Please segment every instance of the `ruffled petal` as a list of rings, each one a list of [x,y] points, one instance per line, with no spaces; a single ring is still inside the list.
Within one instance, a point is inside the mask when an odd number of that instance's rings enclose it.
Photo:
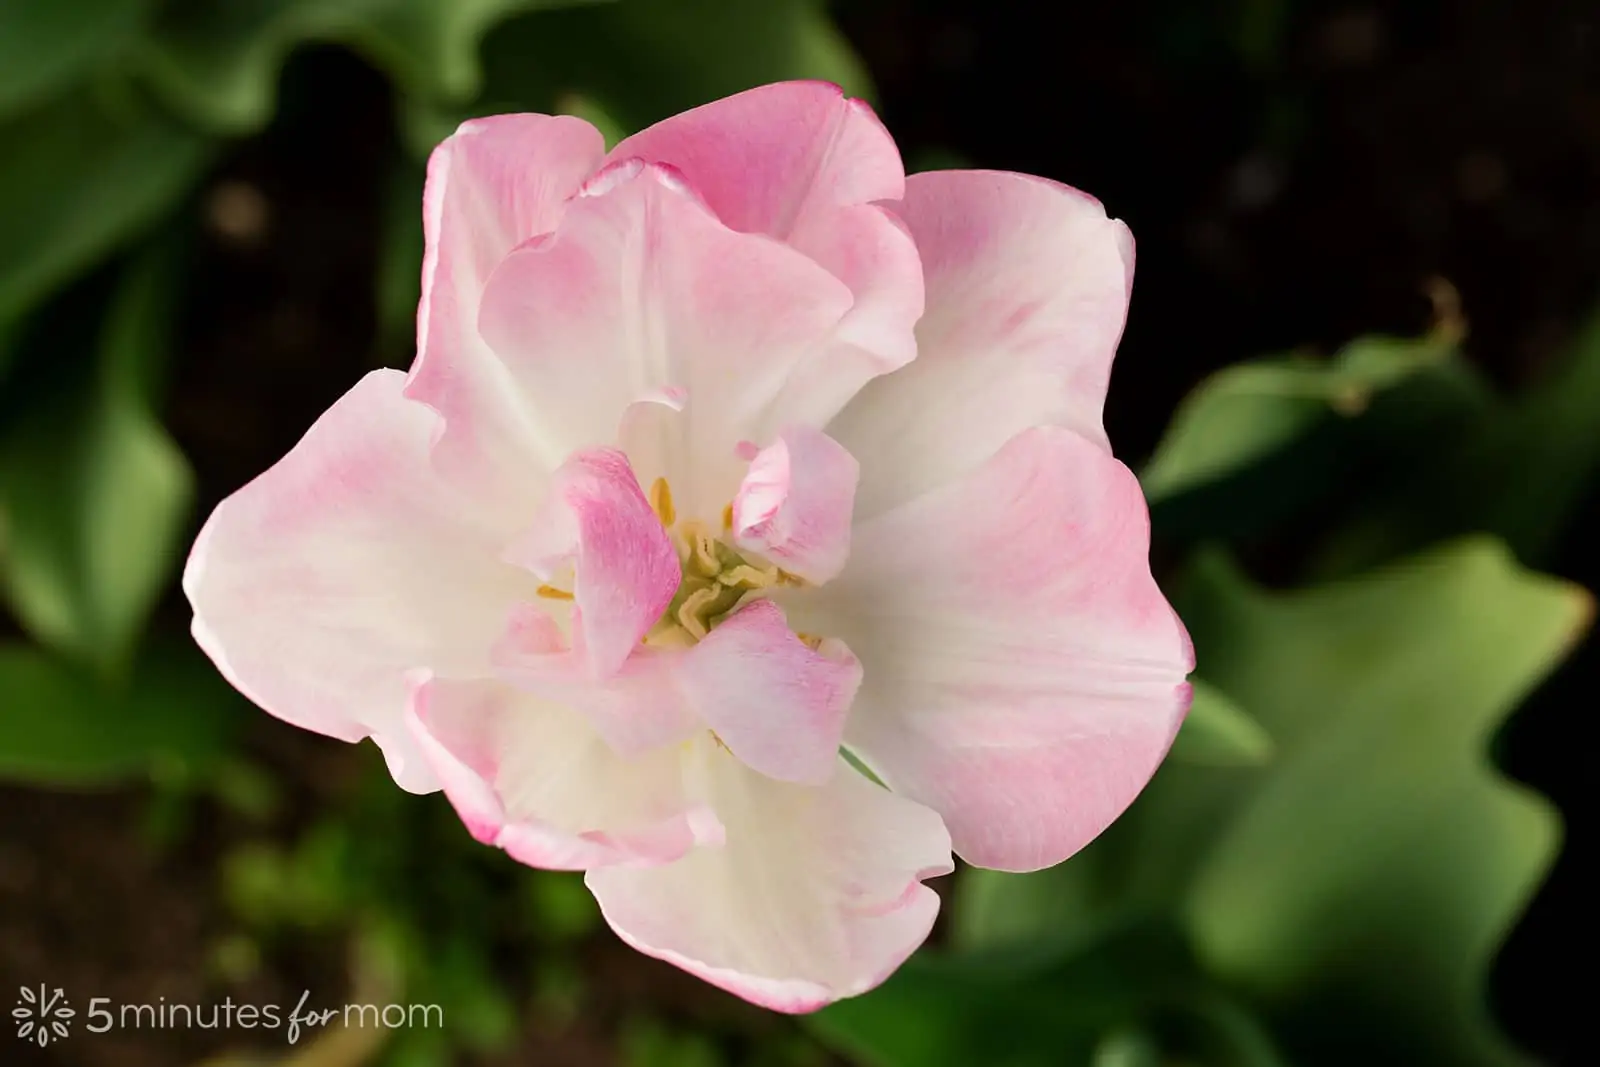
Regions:
[[[785,781],[812,783],[824,782],[834,770],[848,712],[861,680],[861,665],[841,642],[826,642],[813,651],[790,630],[782,610],[769,600],[757,600],[733,613],[675,663],[677,683],[687,702],[733,754],[756,772]]]
[[[806,1012],[877,986],[927,937],[938,911],[939,897],[921,881],[951,871],[948,836],[935,813],[883,790],[843,763],[825,786],[809,787],[780,783],[757,775],[713,745],[701,744],[692,755],[694,779],[726,828],[723,847],[698,847],[674,863],[645,869],[614,867],[593,870],[585,877],[611,927],[629,944],[764,1007],[787,1012]]]
[[[418,352],[406,393],[436,409],[444,418],[437,458],[456,479],[480,479],[488,490],[522,501],[562,457],[541,457],[541,435],[531,412],[517,398],[505,369],[478,335],[477,318],[484,284],[497,264],[517,245],[556,228],[568,199],[604,159],[603,137],[588,123],[572,117],[520,114],[470,120],[435,149],[429,161],[424,200],[425,251],[418,319]]]
[[[576,452],[556,472],[551,490],[531,529],[513,548],[508,557],[548,581],[570,564],[574,577],[574,597],[584,653],[592,677],[613,675],[667,608],[678,586],[682,572],[675,548],[642,492],[625,455],[616,449],[596,448]]]
[[[537,581],[498,558],[510,532],[495,524],[496,508],[465,496],[430,465],[429,447],[439,421],[433,411],[402,398],[403,374],[382,369],[368,375],[323,415],[284,459],[219,505],[194,543],[182,584],[194,611],[194,637],[233,684],[267,711],[297,726],[351,741],[375,735],[401,784],[418,792],[437,787],[427,769],[416,761],[401,722],[406,703],[403,675],[412,668],[481,675],[512,604],[533,594]]]
[[[688,739],[706,728],[674,683],[671,668],[680,651],[639,646],[610,676],[595,677],[581,643],[582,623],[573,628],[578,640],[569,645],[552,616],[538,606],[526,605],[515,612],[506,636],[497,646],[492,657],[500,677],[542,700],[572,708],[584,714],[592,730],[620,755],[630,757]]]
[[[776,441],[756,454],[732,504],[733,534],[738,546],[765,556],[785,570],[818,585],[838,575],[848,557],[853,503],[860,469],[855,459],[843,447],[819,431],[803,426],[791,426],[780,433]]]
[[[908,367],[869,383],[827,428],[863,465],[856,514],[874,515],[973,470],[1018,432],[1036,425],[1063,425],[1106,448],[1101,413],[1115,351],[1126,318],[1133,266],[1133,244],[1127,228],[1087,195],[1039,178],[1000,172],[948,171],[912,175],[898,210],[917,241],[927,284],[927,311],[917,326],[918,356]]]
[[[843,638],[862,660],[866,676],[847,726],[846,742],[894,789],[941,812],[959,855],[977,866],[1028,871],[1061,862],[1099,834],[1141,791],[1166,752],[1187,710],[1193,653],[1184,629],[1149,573],[1147,510],[1135,476],[1092,441],[1064,428],[1046,427],[1021,433],[971,475],[857,527],[850,564],[840,579],[806,597],[811,611],[799,623]]]
[[[646,416],[627,448],[642,482],[668,475],[683,514],[715,517],[732,497],[741,475],[735,445],[751,436],[751,423],[767,408],[796,363],[825,344],[852,301],[843,284],[802,255],[764,236],[736,233],[720,223],[670,168],[624,161],[597,176],[571,204],[556,234],[513,251],[494,273],[484,295],[479,325],[537,419],[551,452],[561,453],[613,440],[625,413]],[[660,403],[635,404],[665,396],[684,406],[681,414]]]
[[[638,648],[613,676],[595,679],[585,671],[581,647],[564,648],[552,619],[534,609],[520,614],[508,639],[497,650],[495,661],[502,677],[538,698],[577,709],[586,716],[592,729],[620,754],[628,756],[686,739],[710,728],[725,746],[756,771],[784,781],[821,782],[832,773],[843,734],[846,715],[861,678],[860,665],[841,642],[827,641],[812,649],[790,631],[780,607],[762,599],[737,610],[694,646],[680,649]]]
[[[851,205],[901,198],[906,181],[900,156],[891,136],[864,102],[847,98],[838,86],[820,81],[793,81],[754,88],[671,117],[620,142],[609,155],[611,162],[633,158],[668,164],[682,172],[723,222],[736,230],[787,239],[809,211],[822,206]]]
[[[681,751],[676,745],[624,758],[603,742],[578,712],[537,699],[494,680],[457,681],[426,678],[415,679],[408,725],[469,831],[480,841],[500,847],[518,861],[540,868],[580,870],[604,865],[669,863],[700,843],[720,843],[723,831],[714,813],[686,794]]]
[[[865,102],[845,97],[838,85],[804,80],[759,87],[672,117],[621,142],[609,156],[613,160],[637,158],[671,165],[684,175],[722,221],[734,229],[780,238],[847,284],[855,301],[828,351],[799,366],[775,407],[775,420],[822,425],[869,379],[907,364],[917,352],[913,328],[923,309],[923,279],[915,243],[901,222],[876,202],[900,200],[907,185],[902,162],[892,138]]]

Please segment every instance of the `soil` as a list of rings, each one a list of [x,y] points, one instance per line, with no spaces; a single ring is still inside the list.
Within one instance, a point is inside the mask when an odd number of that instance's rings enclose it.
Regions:
[[[1550,2],[1229,3],[1170,0],[1087,6],[1066,21],[1027,1],[864,0],[839,7],[843,27],[878,80],[881,112],[912,163],[939,158],[1046,175],[1091,191],[1130,224],[1140,244],[1135,299],[1106,414],[1112,438],[1129,459],[1148,453],[1176,402],[1208,371],[1243,357],[1309,345],[1326,350],[1359,333],[1418,333],[1429,321],[1428,280],[1442,276],[1457,288],[1471,328],[1467,355],[1506,389],[1531,381],[1552,359],[1600,294],[1600,29],[1593,4]],[[286,72],[280,120],[222,160],[196,220],[194,284],[169,416],[200,477],[199,514],[284,453],[311,422],[365,370],[397,355],[381,349],[371,284],[378,253],[383,205],[372,194],[400,154],[383,80],[343,52],[308,50]],[[247,829],[208,803],[168,848],[150,847],[151,791],[79,794],[0,789],[0,989],[40,980],[132,1001],[199,1001],[225,987],[236,1000],[292,1002],[298,989],[341,990],[346,970],[340,951],[314,944],[291,948],[246,982],[220,986],[206,963],[229,926],[216,892],[216,861]],[[1568,821],[1567,853],[1500,959],[1493,981],[1498,1014],[1517,1040],[1552,1062],[1575,1062],[1579,1021],[1573,929],[1581,913],[1574,854],[1594,842],[1593,816],[1577,809],[1578,757],[1566,722],[1600,680],[1600,649],[1593,638],[1513,723],[1504,747],[1507,769],[1561,804]],[[748,1035],[765,1032],[767,1017],[602,937],[583,956],[602,995],[565,1034],[525,1033],[514,1052],[491,1062],[590,1065],[616,1062],[614,1025],[634,1006]],[[289,780],[306,808],[357,770],[356,750],[296,733],[263,716],[249,727],[250,751]],[[63,1045],[5,1061],[132,1067],[194,1063],[221,1048],[198,1032],[167,1029]],[[1583,545],[1600,542],[1600,499],[1591,499],[1556,569],[1596,589],[1600,572]],[[187,618],[176,599],[163,608],[162,624],[179,630]]]

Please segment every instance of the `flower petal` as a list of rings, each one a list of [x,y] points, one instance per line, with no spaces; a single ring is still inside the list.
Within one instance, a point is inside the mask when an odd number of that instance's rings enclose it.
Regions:
[[[678,858],[699,842],[719,843],[722,828],[710,810],[686,797],[679,747],[663,748],[625,760],[607,746],[576,711],[536,699],[496,680],[449,680],[421,678],[414,685],[408,724],[459,814],[477,840],[503,848],[517,860],[535,867],[576,870],[619,863],[666,863]]]
[[[609,924],[630,945],[762,1006],[785,1012],[808,1012],[836,999],[860,994],[882,982],[927,937],[938,911],[939,896],[920,881],[951,871],[948,835],[934,813],[881,789],[844,763],[823,787],[796,786],[763,778],[711,745],[700,744],[691,757],[696,779],[726,829],[723,847],[698,847],[674,863],[645,869],[614,867],[593,870],[585,877]]]
[[[495,661],[503,678],[536,697],[581,711],[595,732],[621,755],[631,756],[658,746],[680,742],[709,727],[728,749],[756,771],[786,781],[821,783],[833,772],[849,707],[861,678],[860,665],[841,642],[827,641],[814,650],[791,633],[780,607],[760,599],[737,610],[694,646],[682,649],[637,648],[615,675],[597,680],[583,672],[581,649],[561,650],[553,621],[535,610],[519,614],[511,638],[498,647]]]
[[[671,117],[620,142],[607,157],[613,161],[633,158],[666,163],[681,171],[721,220],[733,229],[787,239],[808,210],[821,205],[853,205],[900,198],[906,186],[903,165],[892,138],[864,102],[847,98],[838,86],[820,81],[792,81],[754,88]]]
[[[1127,228],[1087,195],[1042,179],[999,172],[945,171],[911,176],[899,211],[915,237],[927,283],[927,312],[917,326],[918,358],[894,374],[869,383],[827,428],[863,465],[857,516],[874,515],[974,469],[1017,433],[1034,425],[1064,425],[1106,448],[1101,412],[1115,350],[1125,321],[1133,267],[1133,245]]]
[[[414,760],[401,720],[406,704],[404,673],[419,666],[449,673],[486,673],[489,651],[512,603],[532,596],[536,580],[497,559],[509,533],[429,465],[429,446],[438,424],[437,414],[402,397],[403,374],[382,369],[368,375],[325,413],[282,461],[218,505],[195,542],[182,583],[194,611],[194,636],[229,681],[269,712],[297,726],[352,741],[374,734],[402,785],[421,792],[436,787],[429,772]]]
[[[865,102],[845,97],[838,85],[803,80],[762,86],[672,117],[621,142],[608,157],[668,163],[682,173],[724,223],[736,230],[778,237],[828,270],[848,286],[855,300],[829,352],[798,367],[778,406],[780,420],[823,425],[870,378],[907,364],[917,354],[913,327],[923,310],[923,281],[916,246],[902,223],[874,202],[900,200],[907,184],[895,142]]]
[[[814,651],[791,632],[780,607],[768,600],[756,600],[731,615],[674,663],[677,685],[688,703],[734,755],[758,773],[789,782],[820,783],[833,774],[849,708],[861,680],[861,665],[840,642],[827,642]]]
[[[1048,427],[1023,432],[967,477],[857,527],[851,561],[841,579],[807,595],[818,615],[801,621],[846,640],[864,663],[865,677],[847,728],[846,741],[892,788],[941,812],[961,857],[978,866],[1027,871],[1058,863],[1089,842],[1128,806],[1162,760],[1187,710],[1193,654],[1186,633],[1149,573],[1147,511],[1135,477],[1094,442],[1064,428]]]
[[[750,435],[749,424],[772,400],[796,363],[827,342],[852,301],[844,285],[803,256],[766,237],[737,233],[718,222],[670,168],[615,165],[571,204],[556,234],[513,251],[493,274],[484,295],[479,325],[531,408],[536,409],[546,439],[562,452],[611,440],[631,404],[663,394],[683,398],[683,414],[652,404],[665,418],[630,419],[655,429],[655,442],[632,441],[628,451],[642,480],[668,475],[682,514],[717,516],[737,488],[740,472],[733,446]]]
[[[733,503],[733,535],[739,546],[766,556],[787,571],[813,583],[822,584],[837,575],[848,559],[851,519],[860,466],[848,451],[823,433],[802,425],[785,428],[774,443],[759,452],[753,459]]]
[[[430,158],[424,198],[425,253],[418,321],[418,352],[406,394],[429,405],[444,417],[439,459],[454,476],[476,476],[520,488],[555,466],[556,456],[542,472],[531,463],[540,456],[538,427],[517,400],[505,370],[477,333],[477,319],[482,288],[496,265],[517,245],[556,228],[570,196],[604,159],[603,137],[589,124],[572,117],[520,114],[470,120],[437,147]]]
[[[614,674],[668,606],[678,586],[682,572],[675,548],[642,492],[625,455],[616,449],[598,448],[576,452],[556,471],[550,492],[531,530],[507,556],[547,581],[569,562],[574,567],[574,597],[580,622],[583,648],[593,678]]]
[[[530,604],[514,613],[506,638],[497,646],[493,658],[500,677],[536,697],[580,711],[593,729],[620,756],[631,757],[664,745],[681,742],[706,728],[672,680],[672,665],[677,652],[645,647],[635,649],[614,674],[596,679],[580,641],[569,648],[552,616]],[[581,619],[574,632],[582,638]]]

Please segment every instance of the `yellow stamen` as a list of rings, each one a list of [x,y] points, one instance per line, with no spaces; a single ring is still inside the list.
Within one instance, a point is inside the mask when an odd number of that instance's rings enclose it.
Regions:
[[[670,529],[676,521],[676,514],[669,485],[665,477],[658,477],[651,486],[648,497],[651,508],[657,515],[663,526]]]
[[[733,524],[733,506],[731,502],[724,507],[722,514],[722,527],[725,532],[731,531]]]
[[[574,599],[574,594],[570,592],[548,585],[542,585],[537,588],[536,593],[539,597],[549,599],[570,601]]]
[[[797,632],[795,636],[803,643],[814,651],[818,650],[823,639],[822,637],[802,632]]]

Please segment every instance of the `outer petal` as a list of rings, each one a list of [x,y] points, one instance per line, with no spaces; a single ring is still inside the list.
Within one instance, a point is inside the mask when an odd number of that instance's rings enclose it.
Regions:
[[[514,548],[511,557],[547,580],[568,563],[574,568],[576,606],[591,675],[613,675],[669,605],[682,574],[675,548],[642,492],[625,455],[618,450],[598,448],[576,452],[556,473],[552,489],[530,534]]]
[[[758,87],[674,116],[620,142],[608,157],[613,161],[634,158],[667,163],[683,173],[722,221],[734,229],[787,239],[807,212],[821,206],[851,205],[899,199],[905,187],[904,168],[893,140],[865,102],[846,98],[839,86],[819,81],[796,81]]]
[[[948,836],[936,815],[875,785],[843,763],[825,787],[793,786],[762,778],[707,744],[696,749],[698,779],[726,828],[725,846],[696,849],[673,864],[645,869],[592,869],[586,878],[612,928],[628,943],[751,1001],[779,1011],[806,1012],[879,985],[927,937],[937,913],[939,897],[920,880],[951,871]]]
[[[838,330],[836,345],[825,355],[798,368],[780,403],[779,419],[823,424],[867,379],[905,364],[917,354],[912,328],[923,309],[923,283],[915,244],[897,219],[873,202],[900,199],[906,186],[903,166],[895,143],[865,102],[847,98],[836,85],[815,81],[782,83],[753,89],[673,117],[625,140],[610,153],[612,161],[635,157],[667,163],[682,172],[726,225],[735,229],[778,237],[826,268],[850,288],[856,304]]]
[[[517,401],[505,370],[477,334],[477,317],[483,286],[494,268],[514,246],[556,228],[569,198],[604,156],[603,138],[591,125],[576,118],[521,114],[471,120],[437,147],[430,159],[424,198],[425,253],[418,321],[418,355],[406,393],[438,410],[446,420],[439,456],[457,478],[467,474],[524,490],[560,460],[556,455],[541,472],[536,466],[541,440],[536,423]]]
[[[852,509],[860,469],[855,459],[835,441],[819,431],[800,425],[783,430],[776,441],[756,454],[733,502],[733,535],[740,546],[768,557],[789,572],[819,585],[839,574],[848,558]]]
[[[619,164],[596,178],[570,207],[556,235],[517,249],[496,271],[484,295],[480,326],[527,403],[536,408],[547,439],[561,452],[610,439],[634,402],[666,395],[685,398],[681,417],[659,403],[646,405],[665,417],[629,420],[655,428],[656,441],[630,440],[628,453],[644,483],[666,472],[684,514],[716,515],[732,496],[740,475],[734,448],[800,360],[826,342],[851,302],[845,286],[805,257],[766,237],[736,233],[719,223],[671,170]]]
[[[576,711],[540,701],[494,680],[452,681],[423,678],[415,686],[408,724],[459,814],[478,841],[499,846],[522,863],[550,869],[583,869],[617,863],[663,863],[678,858],[699,842],[721,842],[721,826],[707,808],[689,800],[685,791],[680,750],[676,745],[625,760],[604,744]]]
[[[840,580],[814,592],[822,614],[803,622],[846,639],[864,663],[865,677],[845,739],[891,787],[943,814],[960,856],[976,865],[1011,870],[1038,869],[1064,860],[1100,833],[1142,789],[1165,754],[1187,709],[1193,655],[1186,633],[1149,574],[1147,510],[1134,476],[1093,442],[1066,429],[1026,430],[972,475],[858,527],[850,566]]]
[[[429,444],[439,421],[427,408],[402,399],[403,374],[386,370],[372,372],[327,411],[283,460],[219,505],[195,542],[182,584],[195,613],[193,628],[197,641],[234,685],[271,713],[295,725],[351,741],[374,734],[402,786],[421,792],[436,787],[427,769],[406,757],[411,747],[400,722],[406,702],[403,674],[420,666],[444,673],[482,673],[511,603],[532,595],[535,580],[498,559],[506,532],[482,516],[483,508],[436,475],[429,462]]]
[[[1106,448],[1101,412],[1114,354],[1124,324],[1132,278],[1133,246],[1127,228],[1087,195],[1042,179],[998,172],[948,171],[913,175],[899,210],[916,239],[927,281],[927,312],[917,326],[918,359],[895,374],[871,382],[827,428],[863,465],[857,515],[873,515],[974,469],[1015,434],[1034,425],[1063,425]]]

